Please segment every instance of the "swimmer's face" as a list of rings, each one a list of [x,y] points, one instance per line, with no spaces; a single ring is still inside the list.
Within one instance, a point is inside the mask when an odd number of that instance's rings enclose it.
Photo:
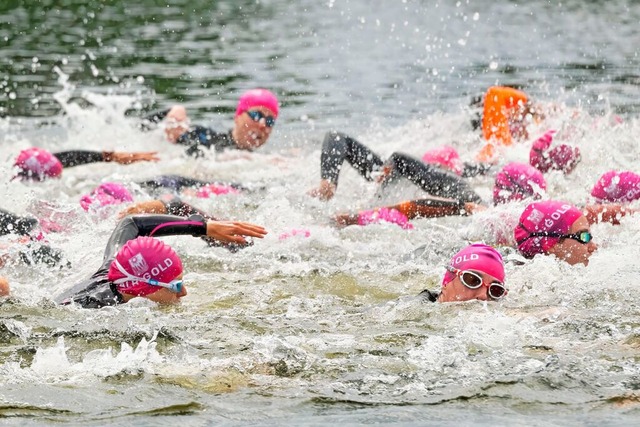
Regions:
[[[183,285],[180,293],[176,293],[166,288],[158,287],[158,290],[152,293],[143,297],[160,304],[171,304],[178,303],[182,297],[187,296],[187,291],[185,286]],[[124,298],[126,302],[134,297],[123,293]],[[182,279],[183,275],[182,273],[173,280]]]
[[[586,244],[570,238],[563,238],[549,250],[549,254],[556,255],[556,257],[565,261],[571,265],[581,264],[588,265],[590,256],[597,250],[597,246],[593,241],[593,240]],[[590,225],[584,214],[574,222],[567,234],[579,234],[582,232],[589,231]]]
[[[238,147],[245,150],[255,150],[267,142],[273,127],[267,125],[267,117],[275,118],[274,113],[268,108],[260,106],[250,108],[247,112],[244,112],[235,118],[235,126],[233,130],[233,137]],[[255,121],[248,112],[253,112],[259,113],[258,116],[262,117]]]
[[[492,300],[488,295],[488,286],[481,286],[476,289],[471,289],[464,285],[458,275],[453,280],[443,286],[438,302],[460,302],[474,300],[478,300],[485,301]],[[484,284],[489,284],[495,282],[500,282],[498,279],[490,275],[476,270],[472,270],[473,272],[482,277]]]
[[[175,143],[182,134],[189,131],[190,125],[190,120],[187,115],[186,109],[182,106],[173,106],[165,118],[164,127],[165,136],[169,142]]]

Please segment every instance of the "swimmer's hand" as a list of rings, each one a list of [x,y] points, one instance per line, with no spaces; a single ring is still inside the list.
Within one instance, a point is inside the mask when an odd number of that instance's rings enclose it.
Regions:
[[[10,293],[10,288],[9,283],[6,278],[0,276],[0,296],[8,296]]]
[[[312,197],[316,197],[321,200],[326,201],[332,199],[336,191],[336,185],[329,181],[324,179],[320,181],[320,186],[309,191],[307,194]]]
[[[206,236],[224,242],[230,242],[242,244],[248,244],[244,237],[250,237],[263,238],[268,232],[261,226],[246,222],[232,221],[223,221],[207,220],[207,231]]]
[[[151,200],[134,204],[121,211],[118,215],[118,219],[121,219],[125,217],[130,215],[146,213],[163,214],[167,213],[165,206],[160,200]]]
[[[151,161],[156,162],[161,159],[157,156],[157,152],[103,152],[103,158],[105,162],[114,162],[126,165],[138,162],[147,161]]]

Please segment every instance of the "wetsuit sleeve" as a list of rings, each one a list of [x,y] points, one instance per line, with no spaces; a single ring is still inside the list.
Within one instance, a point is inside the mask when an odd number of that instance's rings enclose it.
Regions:
[[[0,235],[10,234],[12,233],[24,235],[28,234],[35,226],[38,222],[35,218],[21,217],[3,209],[0,209]]]
[[[74,150],[72,151],[67,151],[54,153],[55,157],[59,159],[63,166],[64,167],[70,167],[92,163],[96,163],[105,161],[103,152],[95,151]]]
[[[119,221],[108,242],[103,259],[105,264],[109,264],[119,249],[128,241],[140,236],[147,236],[151,235],[158,237],[172,235],[182,235],[205,236],[207,231],[206,222],[204,218],[196,216],[186,219],[182,217],[171,215],[152,215],[134,215],[128,216]],[[104,264],[102,268],[106,268]]]
[[[358,141],[342,133],[336,132],[328,132],[325,136],[322,147],[321,162],[321,179],[328,180],[337,186],[340,171],[345,160],[360,173],[359,174],[369,181],[373,180],[371,173],[380,168],[384,164],[380,157]]]
[[[484,175],[492,168],[492,164],[486,163],[473,163],[465,162],[462,173],[462,177],[467,178],[473,177],[479,175]]]
[[[469,202],[480,203],[481,199],[460,177],[452,173],[446,171],[436,166],[423,163],[419,160],[407,155],[399,153],[393,153],[386,164],[391,167],[391,172],[381,184],[387,185],[394,181],[400,177],[404,177],[419,187],[424,191],[431,195],[450,199],[454,199],[461,202]]]
[[[153,189],[157,189],[162,188],[180,192],[183,188],[190,187],[196,188],[208,184],[208,182],[203,181],[178,175],[161,175],[150,180],[137,183],[144,188]]]

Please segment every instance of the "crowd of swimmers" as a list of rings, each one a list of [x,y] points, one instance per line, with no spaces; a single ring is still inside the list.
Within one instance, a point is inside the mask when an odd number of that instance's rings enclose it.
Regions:
[[[503,151],[514,145],[529,142],[529,125],[543,121],[546,113],[543,107],[532,102],[524,92],[510,87],[496,86],[489,88],[479,102],[482,111],[476,123],[483,142],[473,160],[463,162],[454,147],[444,146],[430,149],[419,159],[397,151],[385,160],[364,144],[343,132],[329,131],[322,142],[319,185],[307,193],[322,200],[330,200],[338,190],[339,176],[345,164],[350,164],[364,179],[376,183],[383,191],[399,180],[406,180],[424,192],[424,197],[337,215],[333,219],[338,227],[388,222],[412,229],[412,219],[472,215],[501,204],[516,202],[527,203],[519,217],[513,219],[512,233],[504,243],[513,246],[525,257],[552,256],[571,265],[588,265],[590,257],[598,249],[589,227],[598,221],[619,224],[621,217],[637,212],[628,204],[640,198],[640,176],[631,171],[610,171],[600,177],[592,188],[593,203],[580,207],[564,201],[547,199],[545,173],[554,170],[568,175],[580,164],[580,149],[561,140],[553,129],[537,137],[531,145],[529,159],[499,166]],[[134,184],[156,195],[155,199],[136,202],[126,184],[106,182],[80,198],[80,204],[85,211],[96,211],[108,205],[122,205],[119,220],[107,243],[102,263],[93,275],[56,298],[57,303],[93,308],[125,303],[139,296],[160,303],[174,303],[187,294],[181,257],[158,237],[173,235],[199,236],[213,246],[225,247],[234,253],[251,243],[247,238],[263,238],[267,232],[262,226],[245,222],[220,220],[183,201],[181,195],[201,197],[243,191],[243,184],[201,180],[177,175],[164,175]],[[168,142],[185,146],[186,156],[201,156],[208,150],[256,150],[268,141],[279,114],[279,104],[276,96],[266,88],[246,91],[239,99],[232,129],[222,133],[209,128],[192,124],[184,107],[179,105],[145,117],[140,126],[143,131],[161,124]],[[488,244],[476,242],[462,248],[446,263],[440,290],[424,290],[420,295],[425,301],[444,302],[503,299],[508,293],[503,260],[500,251]],[[124,165],[139,162],[157,162],[157,152],[118,152],[81,150],[54,152],[36,147],[20,151],[15,161],[15,180],[36,182],[60,177],[65,168],[99,162],[113,162]],[[43,239],[43,231],[61,231],[45,219],[0,209],[0,234],[18,234],[27,260],[56,263],[61,257]],[[483,200],[473,188],[468,177],[491,176],[494,184],[492,201]],[[0,275],[0,295],[9,295],[9,281]],[[4,253],[0,258],[0,267],[8,260]]]

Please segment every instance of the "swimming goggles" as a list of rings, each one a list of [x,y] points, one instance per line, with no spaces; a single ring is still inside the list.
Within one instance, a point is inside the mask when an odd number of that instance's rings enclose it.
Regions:
[[[447,270],[459,277],[463,285],[470,289],[477,289],[483,286],[487,286],[487,295],[494,300],[499,300],[508,294],[508,290],[501,281],[495,281],[485,285],[483,278],[478,273],[468,270],[463,270],[457,269],[451,266],[446,266]]]
[[[274,117],[265,115],[265,114],[260,111],[254,110],[250,110],[246,111],[247,114],[253,121],[258,122],[262,119],[264,118],[265,119],[265,123],[267,127],[273,127],[275,124],[276,119]]]
[[[575,240],[582,244],[587,244],[592,241],[593,237],[590,231],[582,231],[575,233],[566,234],[554,232],[530,232],[521,224],[518,225],[530,234],[526,238],[519,242],[519,244],[528,239],[534,237],[542,237],[565,238]]]
[[[115,285],[124,283],[128,281],[136,281],[146,283],[150,285],[155,286],[166,288],[175,293],[179,293],[182,292],[183,286],[183,281],[180,279],[173,280],[169,283],[163,282],[158,281],[154,279],[148,279],[136,276],[134,276],[127,272],[117,260],[114,260],[115,264],[117,268],[125,277],[118,279],[114,280],[113,282]]]

